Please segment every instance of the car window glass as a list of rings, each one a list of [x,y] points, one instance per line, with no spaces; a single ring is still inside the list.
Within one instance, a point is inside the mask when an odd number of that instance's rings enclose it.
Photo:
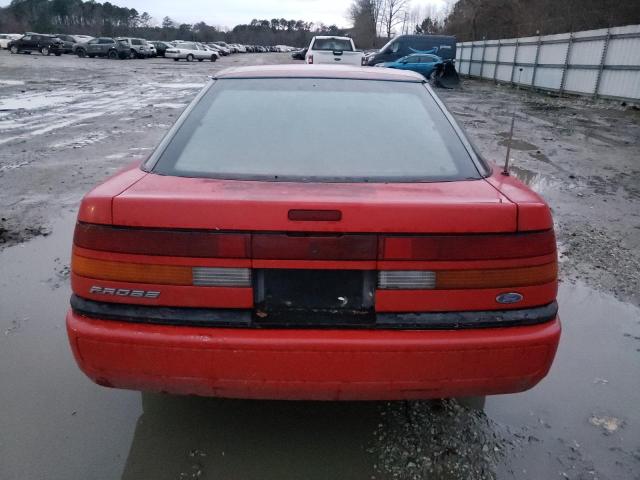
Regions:
[[[197,177],[283,180],[290,179],[314,181],[360,181],[364,182],[461,180],[480,176],[462,142],[440,108],[421,83],[325,79],[224,79],[217,82],[194,108],[160,156],[153,171],[162,174]],[[252,133],[252,142],[246,142],[239,137],[237,125]],[[381,137],[385,141],[370,141]]]
[[[99,42],[101,44],[111,44],[112,42],[112,40],[108,39],[104,38],[106,39],[100,39]]]
[[[28,41],[31,40],[31,36],[25,36],[20,40],[24,40]]]
[[[314,43],[312,48],[313,50],[330,51],[352,51],[351,41],[345,39],[331,38],[324,39],[316,39]]]
[[[135,45],[142,45],[142,42],[139,40],[134,39],[133,41],[132,39],[132,44]]]

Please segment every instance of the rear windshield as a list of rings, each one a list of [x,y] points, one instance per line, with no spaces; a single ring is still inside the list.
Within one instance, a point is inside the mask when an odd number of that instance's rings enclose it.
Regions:
[[[324,39],[316,39],[313,45],[312,50],[339,51],[352,51],[352,45],[351,41],[346,39],[330,38]]]
[[[396,181],[407,182],[441,181],[480,178],[478,170],[454,129],[421,83],[335,79],[272,78],[268,79],[219,79],[194,107],[160,155],[152,171],[157,173],[176,176],[283,181],[374,182]]]

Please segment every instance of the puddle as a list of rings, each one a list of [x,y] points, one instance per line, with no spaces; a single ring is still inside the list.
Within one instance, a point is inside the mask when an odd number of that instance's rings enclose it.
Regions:
[[[538,150],[537,146],[523,140],[518,139],[514,137],[511,142],[511,149],[514,150],[527,151],[534,150]],[[498,142],[499,145],[504,146],[508,146],[509,140],[509,132],[501,132],[497,135],[503,139]]]
[[[23,85],[26,83],[24,81],[16,80],[14,80],[0,79],[0,86],[18,86]]]
[[[640,310],[578,283],[562,282],[559,299],[564,334],[551,374],[533,390],[520,394],[488,397],[484,406],[472,408],[452,402],[352,402],[340,403],[241,401],[148,394],[108,389],[94,385],[78,371],[67,344],[64,320],[69,298],[68,263],[75,215],[67,213],[52,225],[52,234],[0,251],[0,403],[4,409],[0,421],[0,451],[2,480],[35,478],[94,479],[164,479],[203,478],[279,479],[286,478],[324,479],[413,478],[453,479],[632,478],[640,471],[640,423],[638,375],[640,352]]]
[[[94,144],[102,141],[108,138],[110,136],[105,132],[96,131],[98,132],[92,132],[82,136],[62,141],[51,145],[51,148],[57,149],[72,148],[80,148]]]
[[[206,83],[154,83],[153,86],[158,88],[177,89],[201,89]]]
[[[542,195],[553,190],[561,187],[566,190],[577,187],[575,184],[568,183],[564,180],[553,176],[532,171],[517,165],[510,165],[510,172],[517,178],[530,187],[536,192]]]
[[[186,107],[188,105],[185,103],[158,103],[151,105],[155,108],[163,108],[178,109],[182,109]]]
[[[27,110],[33,110],[53,107],[73,101],[73,96],[66,93],[60,93],[56,94],[48,93],[40,93],[36,94],[31,94],[2,99],[0,99],[0,111]]]

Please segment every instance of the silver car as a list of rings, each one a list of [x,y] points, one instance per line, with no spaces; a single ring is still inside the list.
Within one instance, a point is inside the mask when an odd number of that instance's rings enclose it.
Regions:
[[[172,48],[168,48],[165,52],[165,57],[174,59],[174,61],[179,61],[180,59],[184,59],[189,62],[196,60],[200,61],[207,60],[214,62],[219,58],[218,52],[211,50],[204,45],[194,42],[177,42]]]

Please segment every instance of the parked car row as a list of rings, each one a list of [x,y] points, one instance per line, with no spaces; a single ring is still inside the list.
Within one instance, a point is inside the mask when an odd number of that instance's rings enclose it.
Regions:
[[[8,45],[10,41],[14,40],[23,36],[24,35],[18,34],[0,34],[0,49],[9,49]]]
[[[202,61],[206,60],[215,61],[222,56],[239,53],[291,52],[295,48],[283,45],[269,46],[230,44],[222,41],[207,43],[178,40],[169,42],[165,41],[148,41],[142,38],[126,37],[93,37],[81,35],[55,34],[41,34],[29,32],[25,34],[0,34],[0,47],[9,49],[13,54],[39,52],[43,55],[55,54],[57,56],[68,53],[84,58],[104,57],[112,59],[163,57],[172,58],[176,61],[183,59],[189,61]]]

